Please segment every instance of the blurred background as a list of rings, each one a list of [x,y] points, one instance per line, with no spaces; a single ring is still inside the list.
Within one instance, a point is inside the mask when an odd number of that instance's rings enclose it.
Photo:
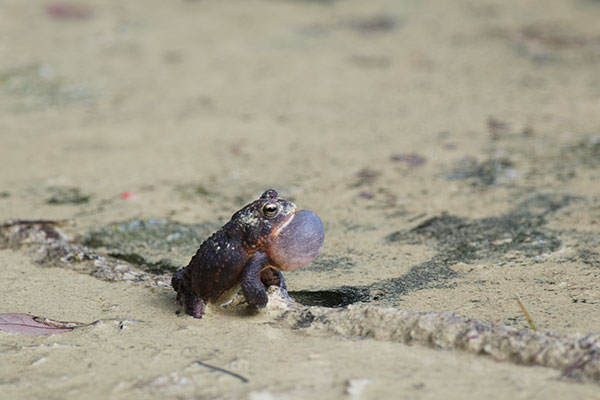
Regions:
[[[251,316],[216,312],[201,321],[176,315],[175,293],[169,286],[171,272],[186,264],[202,240],[269,187],[320,216],[327,230],[322,251],[313,264],[285,275],[292,297],[304,304],[337,308],[354,303],[436,312],[450,311],[490,323],[531,329],[514,297],[518,293],[541,331],[597,333],[600,317],[600,0],[223,0],[0,0],[0,288],[3,312],[24,312],[63,320],[101,323],[47,339],[0,334],[0,389],[8,395],[47,399],[50,387],[63,398],[110,397],[254,398],[360,398],[395,398],[399,392],[412,397],[543,398],[597,395],[597,384],[573,385],[551,369],[525,368],[453,352],[435,351],[383,341],[314,337],[301,331],[312,319],[300,320],[292,329],[273,326],[276,308]],[[200,359],[248,377],[249,384],[202,366]],[[365,318],[374,331],[395,329],[384,321]]]
[[[448,206],[447,172],[457,160],[502,158],[508,150],[490,140],[526,132],[538,138],[528,143],[527,157],[544,146],[555,146],[540,138],[586,137],[598,132],[600,35],[597,24],[600,4],[593,0],[505,2],[495,1],[383,1],[319,0],[127,2],[97,1],[73,2],[45,1],[25,2],[3,0],[0,24],[0,86],[2,189],[15,201],[3,200],[3,217],[18,215],[23,201],[31,202],[26,214],[36,214],[35,200],[19,196],[26,190],[73,186],[97,199],[109,200],[126,191],[137,194],[136,208],[152,214],[168,212],[187,217],[207,217],[200,209],[186,213],[174,191],[211,192],[220,204],[241,195],[240,204],[272,185],[289,194],[300,193],[305,201],[332,208],[370,205],[365,196],[387,206],[407,206],[416,196],[433,210]],[[369,190],[347,191],[362,173],[382,179],[378,195]],[[424,180],[423,169],[436,168],[431,179]],[[52,212],[70,217],[72,210]]]
[[[505,252],[525,250],[505,245],[519,235],[512,227],[489,234],[494,225],[480,220],[505,215],[513,227],[535,217],[534,228],[547,223],[539,217],[571,204],[566,198],[586,199],[554,223],[561,229],[597,229],[600,146],[600,2],[589,0],[553,1],[320,1],[316,0],[188,1],[4,1],[0,5],[0,218],[70,219],[79,232],[130,219],[164,219],[187,223],[209,222],[217,226],[269,187],[322,217],[328,231],[320,266],[292,276],[298,286],[315,289],[346,284],[371,285],[383,279],[400,279],[414,266],[422,266],[436,251],[419,239],[397,244],[402,233],[437,216],[449,214],[467,221],[443,220],[448,235],[465,224],[475,228],[460,242],[446,242],[447,248],[503,243]],[[528,230],[521,235],[532,243],[545,243],[529,255],[537,257],[560,247],[556,234]],[[425,289],[441,273],[444,281],[460,275],[456,270],[431,270],[418,285],[391,290]],[[444,305],[423,299],[415,306],[429,308]],[[444,266],[473,262],[473,258],[457,258]],[[499,263],[499,253],[490,250],[488,263]],[[542,198],[533,206],[528,197]]]

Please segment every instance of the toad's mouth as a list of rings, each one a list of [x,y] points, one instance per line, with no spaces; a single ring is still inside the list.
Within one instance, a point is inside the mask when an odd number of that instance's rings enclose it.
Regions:
[[[273,233],[276,237],[277,236],[291,223],[295,216],[297,212],[298,211],[294,211],[296,212],[290,213],[290,215],[286,217],[282,223]]]

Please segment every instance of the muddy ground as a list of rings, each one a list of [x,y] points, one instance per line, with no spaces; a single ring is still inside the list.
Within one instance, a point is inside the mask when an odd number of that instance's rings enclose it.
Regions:
[[[316,211],[325,223],[326,237],[320,256],[310,265],[285,276],[296,307],[391,307],[396,310],[449,311],[496,325],[531,330],[514,297],[519,294],[539,331],[563,334],[600,332],[600,1],[408,1],[154,1],[0,2],[0,218],[5,233],[0,244],[0,313],[22,313],[94,324],[56,335],[32,336],[0,332],[0,392],[11,398],[192,398],[303,399],[309,397],[363,399],[392,398],[600,398],[598,380],[567,378],[557,369],[500,362],[488,357],[362,336],[348,337],[278,324],[288,307],[275,301],[263,312],[213,307],[202,321],[179,314],[174,292],[168,285],[170,273],[188,262],[200,242],[240,208],[271,186],[300,207]],[[46,220],[65,237],[10,236],[10,220]]]

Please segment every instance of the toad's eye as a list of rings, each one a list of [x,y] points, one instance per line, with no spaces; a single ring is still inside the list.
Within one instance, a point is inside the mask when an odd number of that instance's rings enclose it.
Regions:
[[[271,218],[277,215],[279,211],[279,207],[278,207],[277,203],[266,203],[262,208],[262,213],[265,217],[270,218]]]

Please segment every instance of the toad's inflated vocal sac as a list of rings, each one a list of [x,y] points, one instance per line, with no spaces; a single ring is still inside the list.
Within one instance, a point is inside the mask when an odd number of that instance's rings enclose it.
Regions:
[[[266,287],[277,284],[286,295],[286,285],[281,271],[291,271],[306,265],[316,257],[324,240],[324,227],[319,217],[310,210],[296,210],[295,204],[280,198],[276,190],[268,189],[259,198],[235,213],[229,221],[214,234],[204,241],[187,266],[175,273],[172,279],[172,285],[177,293],[177,300],[184,305],[186,313],[196,318],[201,318],[204,313],[206,302],[216,300],[241,282],[242,293],[249,304],[258,308],[264,307],[268,302]]]

